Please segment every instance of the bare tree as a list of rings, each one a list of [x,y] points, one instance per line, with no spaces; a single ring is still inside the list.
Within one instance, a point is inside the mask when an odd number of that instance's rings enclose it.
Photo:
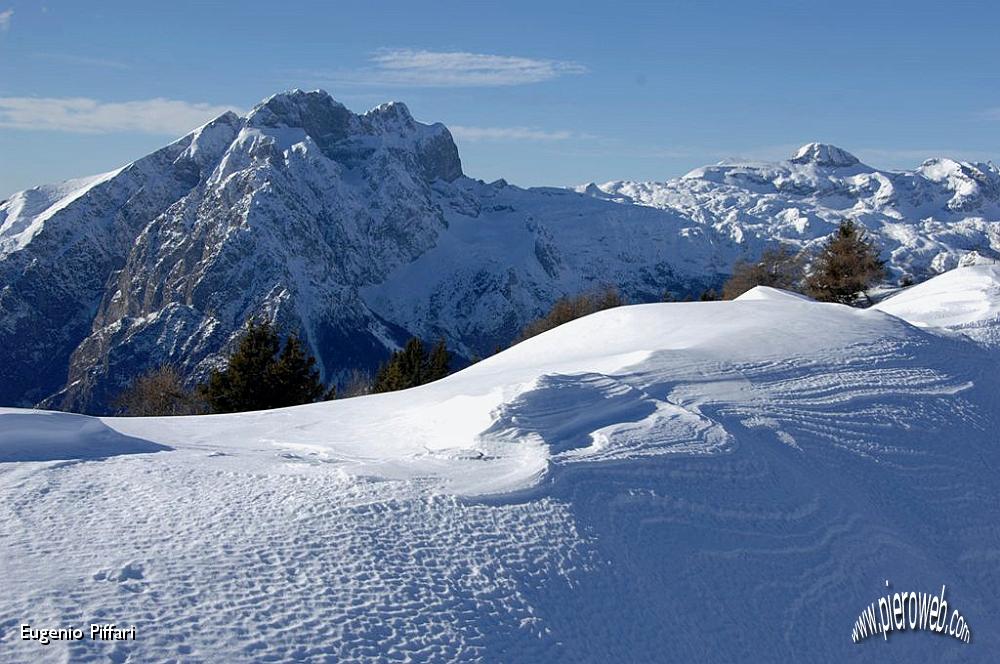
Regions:
[[[758,286],[766,286],[785,290],[800,291],[805,276],[802,256],[783,245],[767,247],[758,261],[753,262],[740,259],[734,266],[732,275],[723,286],[722,299],[731,300]]]
[[[582,293],[576,296],[560,298],[552,307],[546,315],[531,322],[522,330],[515,342],[520,342],[563,324],[576,319],[595,312],[624,305],[625,301],[614,287],[607,286],[593,291]]]
[[[207,412],[206,404],[198,397],[195,391],[184,386],[182,376],[176,368],[170,365],[164,365],[147,372],[135,378],[113,403],[118,414],[126,416],[160,416],[191,415]]]
[[[348,398],[370,394],[373,392],[373,379],[371,374],[367,371],[359,369],[352,369],[348,375],[342,389],[337,391],[337,398]]]

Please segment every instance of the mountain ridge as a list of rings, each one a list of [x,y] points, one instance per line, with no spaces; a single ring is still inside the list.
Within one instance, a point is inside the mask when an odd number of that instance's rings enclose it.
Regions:
[[[514,187],[503,181],[487,183],[464,176],[457,147],[445,125],[417,123],[402,102],[390,102],[356,115],[324,92],[294,90],[269,96],[243,117],[228,111],[175,142],[120,169],[69,185],[51,185],[17,193],[0,206],[0,403],[99,412],[139,372],[169,361],[196,381],[218,366],[247,318],[264,316],[302,337],[318,359],[325,380],[334,381],[351,368],[371,368],[410,335],[445,339],[461,358],[486,355],[562,296],[610,283],[634,301],[658,300],[665,290],[682,295],[720,284],[734,261],[776,240],[807,248],[822,240],[843,216],[856,216],[883,242],[894,276],[940,272],[972,249],[989,256],[999,245],[1000,177],[995,167],[942,160],[926,161],[914,190],[927,211],[942,203],[948,211],[913,223],[893,204],[893,174],[865,167],[844,149],[808,143],[788,163],[704,167],[668,183],[610,183],[570,189]]]
[[[869,167],[847,151],[832,145],[808,142],[782,162],[726,161],[694,169],[680,178],[659,182],[611,181],[601,184],[589,183],[573,188],[578,192],[622,204],[642,205],[683,215],[758,253],[767,242],[782,242],[801,249],[812,249],[843,219],[850,218],[863,224],[880,244],[893,277],[921,280],[958,266],[963,256],[970,252],[996,257],[1000,246],[1000,168],[992,162],[966,162],[943,158],[929,158],[912,171],[891,171]]]

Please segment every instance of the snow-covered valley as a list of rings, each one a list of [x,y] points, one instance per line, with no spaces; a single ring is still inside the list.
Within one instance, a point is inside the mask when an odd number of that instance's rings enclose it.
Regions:
[[[410,390],[266,412],[179,418],[96,418],[42,411],[0,409],[0,574],[5,590],[0,612],[3,661],[591,661],[989,661],[1000,649],[1000,447],[1000,370],[995,342],[1000,324],[1000,267],[983,263],[947,272],[864,311],[760,287],[734,301],[637,305],[600,312],[544,333],[436,383]],[[919,631],[853,643],[850,632],[860,610],[884,592],[887,579],[896,588],[935,591],[947,583],[949,602],[970,620],[971,644]],[[51,628],[113,622],[138,629],[136,642],[22,642],[11,638],[22,623]]]

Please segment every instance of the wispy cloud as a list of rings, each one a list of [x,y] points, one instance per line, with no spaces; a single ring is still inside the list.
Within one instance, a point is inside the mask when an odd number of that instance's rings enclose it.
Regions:
[[[95,57],[61,53],[47,52],[39,52],[33,54],[35,57],[59,63],[76,66],[87,67],[122,70],[126,70],[132,67],[128,64],[117,60]]]
[[[12,18],[14,14],[14,9],[8,9],[0,12],[0,32],[6,32],[10,27]]]
[[[370,85],[412,87],[481,87],[521,85],[547,81],[561,76],[586,73],[587,69],[581,64],[569,61],[464,52],[450,52],[404,49],[379,49],[369,58],[370,66],[359,69],[309,73],[325,82],[340,85]]]
[[[454,137],[458,139],[472,142],[483,141],[560,141],[584,137],[567,130],[546,130],[528,127],[479,127],[455,125],[449,125],[449,129]]]
[[[0,97],[0,127],[25,130],[39,130],[92,133],[134,132],[167,135],[183,134],[221,114],[233,107],[160,98],[123,102],[103,102],[88,98]]]

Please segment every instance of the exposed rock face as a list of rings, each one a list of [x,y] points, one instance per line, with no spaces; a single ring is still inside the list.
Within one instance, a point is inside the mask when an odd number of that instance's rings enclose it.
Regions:
[[[92,328],[95,313],[108,285],[110,275],[123,266],[138,236],[149,223],[200,183],[207,165],[221,157],[221,150],[205,150],[198,154],[190,153],[195,136],[191,135],[119,170],[105,175],[21,192],[0,206],[0,404],[28,405],[61,388],[67,381],[69,355]],[[230,113],[201,130],[219,138],[235,135],[238,118]]]

